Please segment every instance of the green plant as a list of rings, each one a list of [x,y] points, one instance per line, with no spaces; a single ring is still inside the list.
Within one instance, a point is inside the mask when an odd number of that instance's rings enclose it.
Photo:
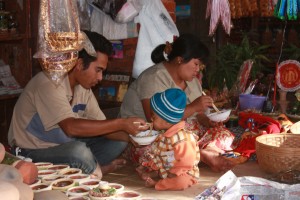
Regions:
[[[291,44],[289,44],[289,46],[283,49],[284,54],[286,54],[288,58],[289,59],[294,60],[298,60],[299,62],[300,58],[300,48],[295,45]]]
[[[244,35],[243,39],[239,45],[235,44],[229,43],[223,46],[217,51],[216,56],[216,66],[212,66],[211,68],[207,70],[207,76],[209,87],[211,88],[215,87],[222,88],[224,84],[224,78],[226,81],[227,86],[230,90],[234,83],[237,79],[237,75],[241,66],[243,62],[249,59],[253,60],[253,64],[251,72],[251,76],[254,77],[257,72],[266,71],[267,69],[263,63],[270,62],[266,55],[267,51],[269,47],[268,45],[261,45],[253,41],[249,41],[248,35]]]

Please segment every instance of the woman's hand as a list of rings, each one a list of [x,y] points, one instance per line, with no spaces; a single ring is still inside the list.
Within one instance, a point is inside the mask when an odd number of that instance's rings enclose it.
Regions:
[[[190,104],[194,109],[194,112],[200,112],[200,113],[204,112],[210,107],[212,107],[213,101],[213,99],[209,96],[201,96],[197,98]]]

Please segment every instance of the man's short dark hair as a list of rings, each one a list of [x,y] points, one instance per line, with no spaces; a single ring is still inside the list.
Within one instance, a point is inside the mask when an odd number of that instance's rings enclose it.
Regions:
[[[96,52],[100,52],[109,56],[111,55],[113,51],[111,42],[108,40],[103,36],[102,35],[95,32],[88,31],[84,30],[83,32],[85,33],[91,42]],[[83,48],[79,53],[79,58],[82,58],[83,62],[84,69],[86,69],[89,67],[90,63],[96,60],[98,58],[89,55]]]

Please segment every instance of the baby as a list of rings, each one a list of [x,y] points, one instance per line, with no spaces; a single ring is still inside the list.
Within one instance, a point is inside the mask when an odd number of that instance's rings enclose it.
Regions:
[[[148,155],[148,161],[143,162],[136,170],[142,179],[145,180],[146,187],[155,187],[156,190],[183,190],[197,183],[199,178],[199,170],[198,165],[200,158],[199,148],[197,145],[197,138],[192,132],[185,130],[185,123],[182,119],[186,105],[187,98],[185,93],[181,90],[176,88],[171,88],[161,93],[157,93],[152,96],[150,100],[152,112],[152,116],[153,128],[161,132],[154,142],[151,145],[151,149]],[[157,177],[160,179],[153,179]]]

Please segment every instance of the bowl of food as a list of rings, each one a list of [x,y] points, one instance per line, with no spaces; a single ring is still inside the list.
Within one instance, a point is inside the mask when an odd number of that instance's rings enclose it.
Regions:
[[[74,186],[75,186],[75,181],[72,179],[66,178],[62,178],[64,179],[60,179],[53,181],[51,185],[53,190],[56,190],[65,191],[70,188]]]
[[[82,173],[82,170],[77,168],[65,168],[67,169],[63,169],[58,172],[58,174],[64,175],[67,176],[71,175],[80,174]]]
[[[99,179],[85,179],[80,181],[79,180],[79,185],[83,185],[89,187],[91,189],[95,188],[99,186],[100,182],[103,182]]]
[[[121,200],[125,199],[123,200],[127,199],[125,200],[129,199],[127,200],[131,199],[130,200],[136,199],[140,199],[141,195],[141,194],[135,191],[123,191],[121,192],[116,195],[117,199],[123,199]]]
[[[38,173],[38,178],[42,178],[41,179],[46,176],[53,175],[57,173],[56,170],[39,170]]]
[[[108,186],[117,190],[115,191],[118,193],[124,190],[124,186],[120,184],[116,183],[108,183]]]
[[[89,191],[89,196],[91,200],[105,200],[114,198],[117,192],[116,189],[111,187],[107,184],[100,184],[98,187],[94,188]]]
[[[44,191],[51,190],[52,188],[50,187],[52,186],[44,183],[38,183],[30,186],[34,193],[36,193]]]
[[[74,175],[70,175],[66,177],[73,179],[77,182],[79,183],[79,182],[83,180],[87,180],[90,179],[90,175],[88,174],[72,174]]]
[[[54,181],[60,179],[66,178],[65,176],[57,174],[53,174],[51,175],[50,175],[43,177],[41,181],[43,182],[41,183],[50,184]]]
[[[207,115],[208,118],[212,121],[216,122],[220,122],[224,121],[229,118],[231,111],[231,109],[224,109],[222,110],[218,111],[220,112],[211,112],[208,114]]]
[[[135,142],[140,145],[148,145],[152,143],[157,137],[159,133],[158,131],[152,130],[145,130],[147,131],[143,131],[134,136],[132,135],[130,135],[130,136],[134,142]]]
[[[71,196],[70,195],[69,200],[89,200],[91,199],[87,196],[81,196],[79,197],[75,196]]]
[[[83,196],[87,196],[89,194],[90,188],[86,186],[80,185],[82,186],[75,186],[68,189],[66,193],[69,196],[78,196],[76,197]]]
[[[47,162],[36,162],[38,163],[34,163],[38,169],[39,170],[43,170],[47,169],[52,166],[53,166],[53,163]]]
[[[48,167],[48,170],[52,170],[61,171],[59,170],[70,168],[70,166],[65,164],[56,164],[58,165],[53,165]]]

